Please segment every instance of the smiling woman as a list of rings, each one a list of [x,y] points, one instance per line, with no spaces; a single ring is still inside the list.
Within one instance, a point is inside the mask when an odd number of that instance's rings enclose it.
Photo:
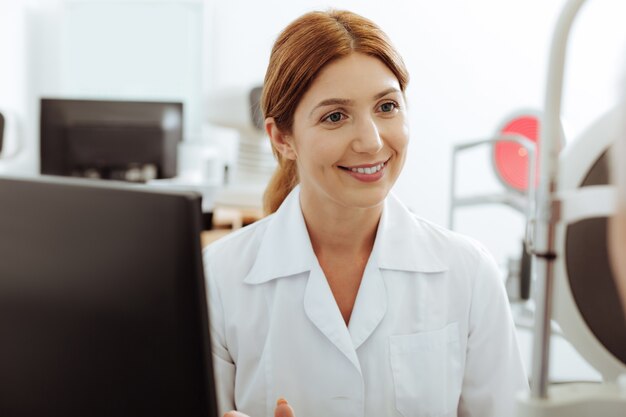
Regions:
[[[377,63],[392,75],[394,84],[392,88],[403,96],[410,76],[401,57],[392,46],[385,33],[372,22],[349,12],[336,11],[331,13],[317,12],[310,13],[295,21],[286,28],[275,43],[266,74],[261,106],[265,116],[272,119],[277,130],[284,133],[292,133],[296,109],[314,81],[320,76],[324,67],[335,60],[357,52],[377,59]],[[279,163],[279,167],[268,187],[265,196],[265,208],[268,213],[274,212],[298,181],[295,160],[283,156],[275,144],[274,151]],[[316,108],[308,110],[327,111],[324,120],[333,124],[341,121],[342,113],[337,111],[332,112],[328,107],[352,104],[348,98],[339,96],[336,92],[327,92],[322,101],[315,103]],[[361,77],[362,82],[368,83],[367,78]],[[357,70],[349,75],[360,74]]]
[[[366,54],[356,52],[330,63],[321,70],[309,89],[303,96],[294,114],[291,132],[280,131],[274,118],[268,118],[266,126],[275,147],[282,157],[297,165],[301,187],[300,198],[309,213],[305,212],[305,217],[318,213],[324,216],[330,211],[336,212],[341,207],[367,208],[380,205],[399,176],[405,159],[408,142],[408,126],[406,118],[404,97],[397,79],[391,70],[378,59]]]
[[[512,415],[516,392],[528,389],[507,301],[495,262],[479,244],[416,217],[390,192],[403,167],[409,139],[404,92],[408,81],[407,69],[383,32],[369,20],[347,11],[307,13],[288,26],[275,42],[266,76],[262,102],[266,129],[280,165],[264,197],[269,216],[209,246],[204,254],[211,313],[211,330],[220,409],[233,417],[246,413],[254,417],[273,415],[277,398],[287,397],[293,409],[280,400],[275,415],[366,416],[473,416],[496,417]]]

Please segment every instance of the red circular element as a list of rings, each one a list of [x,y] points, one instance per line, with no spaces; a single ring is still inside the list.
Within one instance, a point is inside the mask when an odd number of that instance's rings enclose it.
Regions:
[[[495,142],[494,151],[495,166],[498,174],[505,183],[507,185],[519,191],[526,191],[528,187],[528,153],[524,147],[516,142],[503,140]],[[537,143],[539,124],[537,117],[524,115],[516,118],[507,123],[501,130],[500,133],[505,134],[517,134],[525,137],[533,142]],[[538,182],[538,171],[536,168],[535,173],[535,186]],[[535,161],[538,161],[538,146],[536,146],[535,153]]]

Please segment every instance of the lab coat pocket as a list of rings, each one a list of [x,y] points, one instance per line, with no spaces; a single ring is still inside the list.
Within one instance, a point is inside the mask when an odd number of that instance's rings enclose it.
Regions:
[[[394,380],[397,410],[405,417],[429,417],[455,415],[460,395],[462,380],[461,358],[458,323],[454,322],[441,329],[405,335],[396,335],[390,336],[390,351],[392,371]]]

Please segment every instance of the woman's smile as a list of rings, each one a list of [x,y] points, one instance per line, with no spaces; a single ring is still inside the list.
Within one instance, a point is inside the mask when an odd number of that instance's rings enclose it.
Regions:
[[[359,181],[366,182],[375,182],[381,179],[385,174],[385,168],[390,158],[384,161],[375,163],[365,164],[346,166],[339,166],[344,172]]]

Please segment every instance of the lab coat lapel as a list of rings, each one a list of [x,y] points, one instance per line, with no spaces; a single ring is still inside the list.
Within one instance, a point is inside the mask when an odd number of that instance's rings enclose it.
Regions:
[[[360,364],[351,338],[324,274],[318,263],[311,270],[305,291],[304,298],[304,309],[306,314],[311,321],[347,358],[357,369],[361,373]]]
[[[349,324],[349,331],[354,349],[357,350],[374,331],[380,323],[385,315],[387,310],[387,295],[381,272],[377,265],[375,249],[373,250],[365,270],[353,309]]]

